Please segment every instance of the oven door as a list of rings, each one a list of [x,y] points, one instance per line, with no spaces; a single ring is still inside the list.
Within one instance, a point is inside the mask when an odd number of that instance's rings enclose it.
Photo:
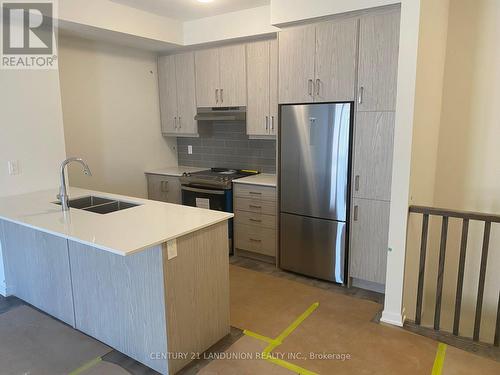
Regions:
[[[215,210],[229,212],[233,212],[232,197],[232,190],[213,189],[181,185],[182,195],[182,205],[205,208]],[[228,219],[228,226],[229,248],[229,254],[233,254],[233,219]]]
[[[204,208],[221,211],[232,212],[232,202],[230,190],[215,189],[196,187],[181,185],[182,195],[182,204],[188,206]]]

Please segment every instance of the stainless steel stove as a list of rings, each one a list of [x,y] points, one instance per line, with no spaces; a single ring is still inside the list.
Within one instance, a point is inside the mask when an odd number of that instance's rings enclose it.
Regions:
[[[223,168],[210,168],[212,169],[189,173],[184,173],[180,180],[181,184],[185,186],[213,188],[227,190],[232,189],[232,180],[239,178],[244,177],[258,173],[258,172],[244,170]]]
[[[185,173],[180,177],[182,196],[182,204],[184,205],[228,212],[233,212],[232,180],[256,174],[259,172],[238,169],[216,168],[211,169],[198,172],[189,173]],[[232,241],[233,231],[233,223],[231,218],[228,223],[229,247],[230,255],[233,251]]]

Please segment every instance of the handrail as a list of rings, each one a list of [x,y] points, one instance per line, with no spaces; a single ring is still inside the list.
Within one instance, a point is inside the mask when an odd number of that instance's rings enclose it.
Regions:
[[[470,211],[466,211],[454,210],[423,206],[419,206],[413,205],[408,208],[411,213],[417,213],[448,217],[465,219],[482,221],[496,223],[500,223],[500,215],[479,213]]]
[[[408,208],[410,213],[422,214],[422,229],[420,247],[420,254],[415,318],[415,324],[421,325],[424,281],[425,275],[429,221],[430,215],[442,217],[441,229],[436,295],[434,318],[434,330],[440,330],[441,306],[443,287],[449,218],[457,218],[462,219],[462,229],[460,246],[459,265],[456,287],[453,335],[459,336],[459,331],[466,255],[469,226],[469,220],[484,221],[484,228],[479,275],[473,336],[474,341],[479,341],[486,274],[491,228],[491,223],[500,223],[500,215],[454,210],[439,208],[413,205]],[[500,338],[500,293],[499,295],[497,314],[497,319],[495,331],[494,345],[498,347]]]

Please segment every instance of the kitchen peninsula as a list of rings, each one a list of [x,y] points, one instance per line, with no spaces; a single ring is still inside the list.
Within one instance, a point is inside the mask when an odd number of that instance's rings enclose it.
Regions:
[[[163,374],[174,374],[191,360],[191,354],[186,357],[175,354],[202,352],[229,333],[229,298],[227,221],[233,214],[74,188],[69,188],[70,210],[64,213],[55,201],[56,189],[15,196],[0,199],[0,238],[6,270],[6,281],[8,292]]]

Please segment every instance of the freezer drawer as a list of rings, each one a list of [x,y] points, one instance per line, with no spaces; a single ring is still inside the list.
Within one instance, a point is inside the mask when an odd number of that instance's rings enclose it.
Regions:
[[[346,237],[346,223],[342,222],[306,217],[284,213],[280,213],[280,268],[306,275],[339,283],[345,283],[345,259]]]

